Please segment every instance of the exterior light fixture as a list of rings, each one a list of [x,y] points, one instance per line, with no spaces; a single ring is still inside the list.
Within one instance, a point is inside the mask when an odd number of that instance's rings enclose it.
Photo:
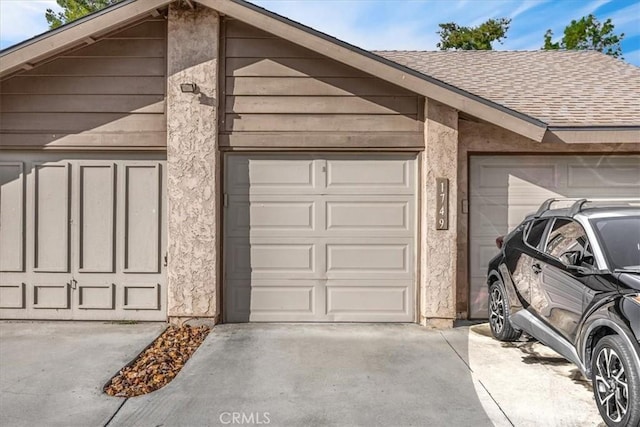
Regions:
[[[186,93],[196,93],[198,90],[198,86],[194,83],[181,83],[180,86],[181,92]]]

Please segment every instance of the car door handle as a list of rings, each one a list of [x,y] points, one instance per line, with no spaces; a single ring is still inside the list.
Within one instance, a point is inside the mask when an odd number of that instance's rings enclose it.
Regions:
[[[540,265],[536,263],[537,264],[533,264],[532,267],[531,267],[534,273],[535,274],[539,274],[541,271],[541,267]]]

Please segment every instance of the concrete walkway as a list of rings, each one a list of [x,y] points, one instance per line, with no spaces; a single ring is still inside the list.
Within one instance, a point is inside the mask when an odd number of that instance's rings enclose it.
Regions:
[[[121,406],[124,400],[109,397],[102,392],[102,388],[109,379],[159,335],[165,326],[161,324],[145,324],[125,325],[91,322],[0,322],[0,426],[6,427],[23,426],[101,426],[108,422]]]
[[[364,324],[312,325],[261,324],[217,326],[174,381],[164,388],[148,395],[124,400],[99,394],[99,390],[109,377],[150,342],[160,331],[160,325],[48,324],[29,324],[28,331],[39,325],[44,331],[17,332],[14,323],[0,323],[0,392],[0,425],[50,425],[171,426],[260,425],[287,426],[539,426],[602,426],[587,383],[581,381],[573,366],[540,344],[527,342],[507,346],[490,338],[485,325],[442,331],[427,330],[416,325],[368,325]],[[27,352],[24,343],[35,338],[37,351],[24,363],[14,354]],[[127,332],[131,338],[128,347],[121,343]]]

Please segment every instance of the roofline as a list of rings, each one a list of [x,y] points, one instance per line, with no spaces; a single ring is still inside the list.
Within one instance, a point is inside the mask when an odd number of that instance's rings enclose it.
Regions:
[[[640,126],[586,126],[582,127],[574,126],[549,126],[547,132],[543,139],[543,142],[558,142],[579,144],[580,143],[586,144],[593,143],[611,143],[640,144]]]
[[[18,44],[0,51],[0,77],[4,77],[9,74],[19,70],[24,67],[32,69],[33,64],[61,52],[77,46],[79,41],[86,40],[87,45],[93,43],[92,36],[110,31],[128,22],[132,22],[170,3],[174,0],[125,0],[111,6],[88,15],[78,20],[49,31]]]
[[[539,142],[543,140],[547,131],[547,124],[541,121],[493,102],[364,50],[243,0],[195,0],[201,4],[226,15],[250,24],[316,52],[436,101]],[[0,52],[0,78],[23,68],[32,68],[34,63],[76,46],[83,40],[89,45],[95,41],[92,36],[109,31],[127,22],[132,22],[143,16],[169,4],[174,0],[125,0],[110,7],[6,49]]]
[[[243,0],[194,0],[199,3],[231,17],[250,24],[270,33],[288,40],[303,47],[310,49],[337,61],[361,70],[416,93],[450,106],[480,119],[497,125],[536,141],[541,142],[546,132],[547,124],[539,120],[510,109],[421,73],[299,23]]]
[[[109,7],[104,8],[67,23],[63,24],[56,28],[48,30],[23,41],[0,50],[0,56],[3,56],[16,50],[21,49],[27,46],[66,30],[70,28],[91,20],[99,16],[109,12],[113,9],[124,6],[124,5],[135,1],[137,0],[123,0],[117,3],[116,3]]]

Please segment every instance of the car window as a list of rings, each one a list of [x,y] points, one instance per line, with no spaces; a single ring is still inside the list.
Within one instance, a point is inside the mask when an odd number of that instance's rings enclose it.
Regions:
[[[568,219],[556,219],[548,236],[544,252],[567,263],[567,258],[562,257],[573,253],[576,259],[591,264],[593,263],[590,251],[588,239],[582,226],[576,222]]]
[[[543,219],[541,220],[537,220],[532,223],[528,229],[526,236],[526,243],[534,248],[538,248],[546,227],[549,219]]]
[[[619,269],[618,268],[640,270],[640,216],[627,216],[624,217],[599,218],[591,221],[595,226],[595,230],[608,262],[612,270]]]

